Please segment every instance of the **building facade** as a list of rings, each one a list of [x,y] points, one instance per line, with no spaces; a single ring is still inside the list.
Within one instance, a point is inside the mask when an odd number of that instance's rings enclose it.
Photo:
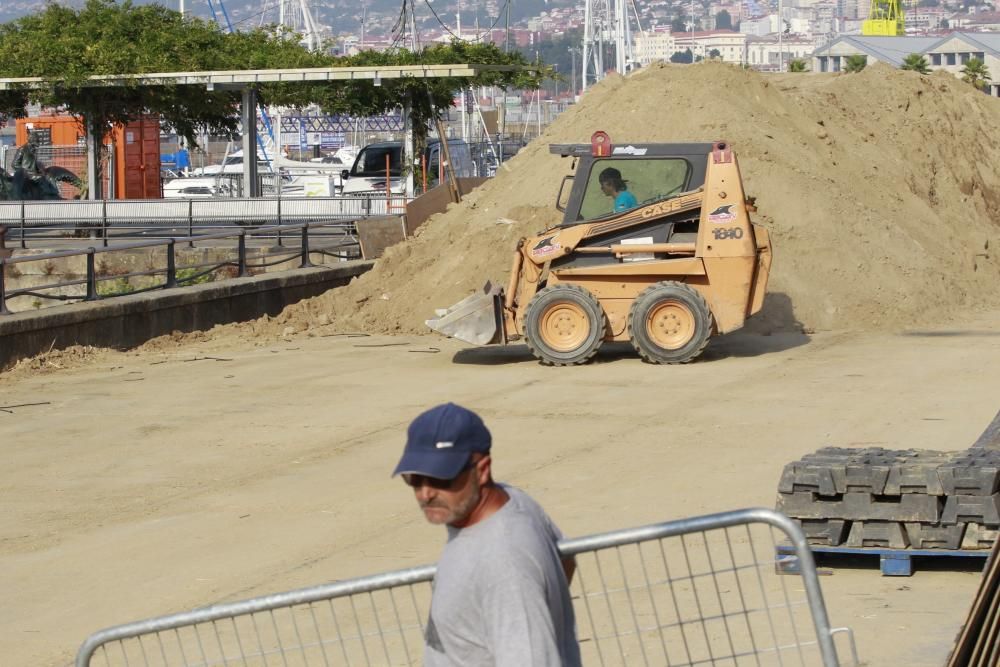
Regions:
[[[984,63],[990,76],[999,81],[988,81],[984,91],[993,96],[1000,96],[1000,34],[958,32],[942,37],[880,37],[850,36],[842,37],[818,49],[812,54],[813,70],[819,72],[843,72],[850,56],[863,56],[868,64],[883,62],[897,68],[901,66],[906,55],[919,54],[925,56],[930,69],[946,71],[961,77],[964,66],[974,58]]]

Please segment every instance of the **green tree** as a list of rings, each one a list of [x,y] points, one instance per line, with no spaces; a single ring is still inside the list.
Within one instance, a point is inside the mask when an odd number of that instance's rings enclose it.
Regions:
[[[716,13],[716,29],[721,30],[733,30],[732,18],[728,11],[724,9]]]
[[[686,32],[688,29],[687,24],[683,16],[679,15],[672,20],[670,29],[671,33],[679,33]]]
[[[797,58],[794,58],[789,61],[788,66],[788,71],[794,73],[800,73],[808,71],[808,65],[806,60]]]
[[[195,144],[197,129],[232,137],[238,130],[240,91],[196,89],[185,86],[144,86],[129,82],[110,93],[106,88],[85,85],[88,76],[180,71],[198,71],[339,66],[439,64],[468,63],[527,67],[531,64],[518,52],[505,53],[493,44],[454,43],[428,47],[417,53],[399,49],[380,53],[367,51],[346,59],[308,51],[293,32],[258,30],[228,34],[207,21],[182,17],[179,13],[158,5],[133,6],[129,0],[88,0],[80,10],[49,3],[43,11],[0,26],[0,40],[6,57],[0,61],[0,77],[43,77],[52,83],[44,88],[18,90],[0,94],[0,114],[23,117],[25,102],[36,102],[82,116],[97,136],[103,136],[114,124],[125,123],[145,113],[159,114],[169,127]],[[327,112],[367,116],[397,109],[404,100],[410,104],[417,137],[425,136],[427,125],[453,103],[454,93],[465,85],[537,88],[544,77],[555,73],[541,64],[532,71],[488,71],[470,79],[387,79],[378,87],[371,80],[261,85],[259,91],[264,102],[297,107],[317,103]]]
[[[693,54],[690,48],[689,48],[682,52],[676,52],[670,57],[670,61],[674,63],[678,63],[689,64],[693,62]]]
[[[906,56],[904,59],[900,69],[917,72],[921,74],[929,74],[930,72],[929,64],[926,58],[920,54],[914,53]]]
[[[969,83],[979,90],[985,90],[991,79],[988,69],[983,62],[977,58],[970,58],[963,67],[961,71],[963,81]]]
[[[713,59],[722,57],[721,56],[721,52],[717,49],[714,48],[709,51],[708,57]]]
[[[857,73],[862,71],[867,65],[867,57],[863,55],[851,55],[846,58],[846,61],[844,71],[848,73]]]
[[[193,142],[199,126],[219,134],[234,134],[238,125],[237,107],[240,97],[237,91],[201,90],[196,94],[179,86],[143,86],[130,82],[110,93],[107,89],[84,85],[91,75],[136,74],[155,72],[242,69],[261,67],[305,67],[322,65],[325,56],[308,52],[291,33],[270,33],[260,30],[229,35],[222,32],[215,25],[195,18],[183,18],[179,13],[158,5],[133,6],[128,0],[119,4],[111,0],[90,0],[79,10],[50,3],[40,12],[0,26],[0,44],[4,45],[5,58],[0,63],[0,75],[7,77],[41,77],[54,82],[48,87],[15,91],[0,100],[0,111],[15,116],[23,115],[25,100],[63,109],[84,117],[97,136],[105,134],[114,124],[127,122],[148,111],[161,115],[166,125]]]

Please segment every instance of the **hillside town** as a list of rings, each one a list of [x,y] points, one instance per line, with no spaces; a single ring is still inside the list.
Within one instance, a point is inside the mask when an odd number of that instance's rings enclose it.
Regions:
[[[868,63],[882,61],[898,67],[909,53],[924,54],[931,69],[941,68],[956,71],[972,57],[1000,67],[1000,42],[990,34],[1000,32],[1000,13],[992,3],[981,0],[849,0],[751,0],[729,1],[628,0],[625,5],[628,71],[658,61],[688,63],[711,59],[742,65],[764,72],[784,71],[798,67],[798,71],[838,71],[850,55],[863,55]],[[588,33],[587,18],[589,12],[592,50],[603,52],[603,62],[614,62],[615,0],[560,0],[507,3],[496,0],[440,0],[400,5],[396,0],[363,0],[359,3],[342,0],[302,0],[294,5],[311,14],[308,21],[278,14],[278,2],[263,0],[167,0],[194,16],[228,22],[236,30],[283,22],[295,29],[309,24],[331,51],[344,55],[460,40],[496,43],[552,65],[564,81],[563,96],[574,94],[604,74],[585,67],[581,46]],[[899,33],[864,33],[863,23],[889,6],[897,7],[902,17]],[[16,0],[0,8],[0,20],[8,20],[40,10],[45,5],[39,0]],[[81,5],[83,0],[64,0],[58,4]],[[893,34],[891,46],[878,35]],[[996,95],[998,86],[989,86],[984,91]],[[400,20],[412,11],[412,22]],[[959,44],[952,43],[951,35],[959,35]]]

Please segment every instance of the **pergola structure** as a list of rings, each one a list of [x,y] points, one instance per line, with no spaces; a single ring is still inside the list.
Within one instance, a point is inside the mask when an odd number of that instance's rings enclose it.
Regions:
[[[436,65],[376,66],[187,72],[104,75],[90,76],[82,86],[100,88],[114,88],[128,85],[159,86],[163,85],[201,87],[211,90],[238,90],[242,92],[241,115],[244,131],[242,141],[244,173],[244,191],[251,196],[259,196],[259,186],[257,178],[257,126],[255,112],[257,105],[257,85],[271,83],[286,83],[356,81],[372,81],[377,86],[382,79],[413,78],[417,79],[473,77],[483,72],[514,71],[522,68],[506,65],[446,64]],[[93,136],[89,123],[84,123],[87,129],[88,173],[88,188],[90,199],[98,199],[98,146],[101,138]],[[58,81],[37,77],[25,78],[0,78],[0,91],[47,88],[57,85]],[[406,156],[412,156],[412,129],[405,100],[399,100],[404,109]],[[407,183],[407,195],[413,195],[412,172]]]

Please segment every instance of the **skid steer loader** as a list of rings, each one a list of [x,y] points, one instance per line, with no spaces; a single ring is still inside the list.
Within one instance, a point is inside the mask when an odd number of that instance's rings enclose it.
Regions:
[[[482,292],[464,299],[426,322],[434,331],[478,345],[523,340],[542,364],[579,365],[591,359],[605,340],[630,341],[642,359],[652,363],[686,363],[698,357],[713,334],[733,332],[762,307],[771,263],[771,247],[767,230],[750,222],[753,200],[745,196],[736,156],[728,143],[642,144],[613,145],[607,133],[595,132],[590,144],[552,145],[549,151],[574,160],[575,173],[564,178],[555,206],[565,214],[561,225],[518,241],[506,290],[487,283]],[[602,185],[601,174],[618,176],[632,196],[632,209],[614,212],[613,189]]]

